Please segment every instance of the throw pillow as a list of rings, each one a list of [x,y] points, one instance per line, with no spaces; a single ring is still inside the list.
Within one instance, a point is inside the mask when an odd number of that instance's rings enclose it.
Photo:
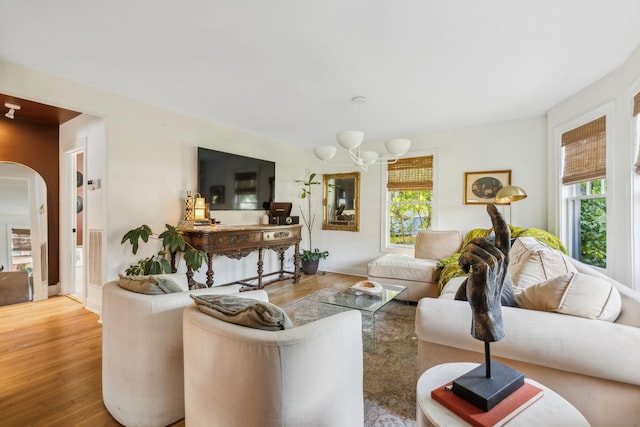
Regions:
[[[510,262],[508,268],[508,272],[513,282],[514,287],[523,289],[535,284],[572,272],[578,271],[565,254],[558,250],[551,248],[532,237],[518,237],[512,246],[510,254]]]
[[[179,285],[169,278],[160,276],[125,276],[121,275],[118,284],[121,288],[138,293],[150,295],[160,295],[184,291]]]
[[[528,287],[517,292],[515,296],[516,302],[519,307],[534,310],[554,312],[588,318],[614,322],[620,314],[621,306],[621,298],[619,292],[612,282],[607,280],[585,274],[572,272]]]
[[[271,303],[247,298],[230,295],[191,295],[191,297],[196,303],[201,311],[220,320],[251,328],[274,331],[288,329],[293,326],[291,321],[287,314],[279,307]]]
[[[426,259],[432,259],[439,260],[447,257],[459,251],[462,243],[462,234],[458,231],[439,231],[423,230],[418,232],[415,245],[415,258]]]

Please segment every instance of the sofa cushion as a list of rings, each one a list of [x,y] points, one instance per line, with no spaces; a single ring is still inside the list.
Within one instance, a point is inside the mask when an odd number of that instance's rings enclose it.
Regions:
[[[255,300],[254,299],[228,295],[193,295],[192,293],[191,297],[196,303],[202,312],[223,321],[256,329],[269,330],[274,331],[288,329],[293,326],[291,321],[287,314],[279,307],[268,302]]]
[[[177,283],[171,278],[162,275],[140,276],[125,276],[121,275],[118,284],[121,288],[138,293],[150,295],[160,295],[179,292],[183,291],[179,284]]]
[[[462,234],[458,231],[441,231],[423,230],[418,232],[415,245],[415,258],[440,260],[449,256],[459,251],[462,243]]]
[[[517,305],[522,308],[543,311],[548,311],[588,318],[614,322],[620,314],[621,306],[621,296],[613,282],[585,274],[572,272],[517,291],[515,297]]]
[[[535,284],[537,284],[571,272],[577,272],[577,270],[567,256],[559,250],[553,249],[537,240],[533,237],[518,237],[512,246],[510,254],[510,262],[508,268],[508,272],[513,282],[514,287],[523,289]]]
[[[390,278],[402,280],[413,281],[428,283],[433,282],[434,273],[437,268],[437,260],[429,259],[419,259],[403,254],[386,254],[372,261],[368,265],[368,277]]]
[[[445,299],[455,299],[455,296],[460,286],[464,283],[468,276],[461,276],[459,277],[454,277],[449,280],[443,288],[438,298]]]

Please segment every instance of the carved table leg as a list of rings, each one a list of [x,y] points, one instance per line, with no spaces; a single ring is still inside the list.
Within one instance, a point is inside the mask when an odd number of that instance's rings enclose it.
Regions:
[[[187,277],[189,290],[197,289],[196,288],[196,283],[193,278],[194,273],[191,267],[187,266],[187,270],[186,275]]]
[[[280,270],[279,279],[283,279],[284,277],[285,270],[284,269],[284,265],[285,253],[286,249],[280,249],[278,251],[280,263]]]
[[[300,242],[299,240],[295,243],[294,264],[294,284],[295,284],[299,283],[300,275],[300,261],[299,246]]]
[[[171,258],[171,271],[172,273],[176,273],[177,272],[176,261],[176,252],[172,250],[170,260]]]
[[[263,264],[263,249],[261,246],[258,250],[258,261],[257,265],[258,283],[258,289],[262,289],[263,288],[262,284]]]
[[[213,266],[213,256],[214,256],[213,252],[208,252],[207,255],[207,269],[206,278],[207,276],[206,283],[207,287],[212,287],[214,283],[214,278],[213,280],[214,275]]]

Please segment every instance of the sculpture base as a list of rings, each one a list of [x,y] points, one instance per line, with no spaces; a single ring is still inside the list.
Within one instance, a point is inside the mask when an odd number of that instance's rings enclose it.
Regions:
[[[487,379],[486,372],[486,364],[482,364],[470,371],[454,380],[452,389],[453,393],[474,405],[484,411],[488,411],[524,384],[524,374],[500,363],[491,361],[491,377]]]

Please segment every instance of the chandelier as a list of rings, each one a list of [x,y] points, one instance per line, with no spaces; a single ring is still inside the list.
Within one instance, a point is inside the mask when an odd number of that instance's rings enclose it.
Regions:
[[[348,150],[351,161],[366,171],[372,164],[394,163],[404,154],[409,150],[411,144],[410,140],[402,138],[393,138],[385,141],[386,155],[381,155],[374,151],[361,151],[360,146],[364,139],[364,134],[360,129],[360,107],[367,99],[363,96],[355,96],[351,101],[358,106],[358,117],[357,130],[343,130],[336,133],[336,140],[340,146]],[[321,160],[326,161],[334,157],[337,147],[334,145],[321,145],[315,147],[313,151],[316,157]]]

